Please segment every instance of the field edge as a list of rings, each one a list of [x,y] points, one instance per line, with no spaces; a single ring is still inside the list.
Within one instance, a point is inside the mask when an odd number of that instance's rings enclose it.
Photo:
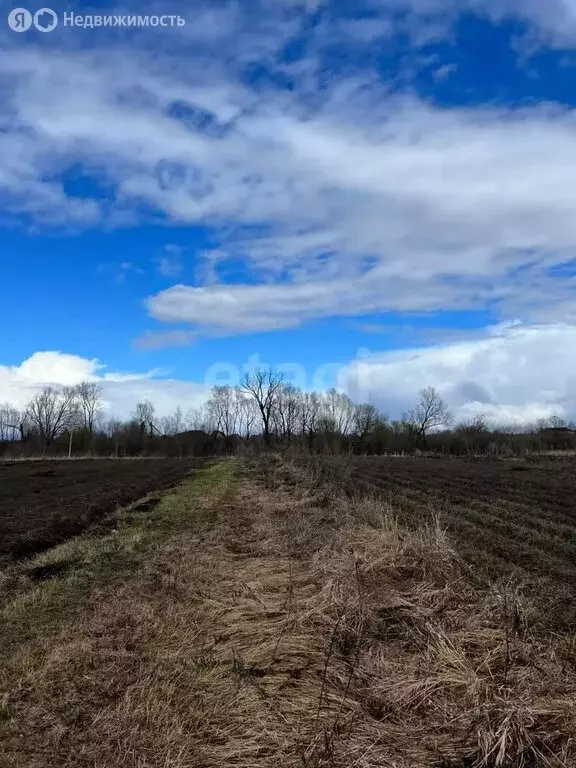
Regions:
[[[85,607],[93,592],[120,585],[139,577],[143,568],[149,568],[155,553],[168,540],[179,532],[204,528],[214,505],[228,492],[238,468],[232,460],[220,460],[191,472],[191,476],[166,491],[152,492],[118,510],[103,529],[90,530],[68,539],[26,561],[12,564],[0,573],[0,660],[16,644],[27,642],[40,633],[57,631],[59,624],[69,620]]]

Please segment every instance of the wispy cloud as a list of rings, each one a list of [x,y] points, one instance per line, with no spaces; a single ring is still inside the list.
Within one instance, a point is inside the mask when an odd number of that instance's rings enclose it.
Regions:
[[[148,331],[134,341],[134,346],[138,349],[150,351],[167,348],[188,346],[194,343],[197,339],[197,335],[194,331],[180,330],[172,330],[170,331],[164,331],[156,332]]]
[[[99,274],[109,275],[117,284],[124,284],[131,276],[144,274],[144,270],[133,263],[129,261],[123,261],[121,262],[104,262],[97,265],[96,269],[96,273]]]
[[[178,275],[182,272],[183,266],[182,253],[183,255],[184,250],[181,246],[173,244],[169,244],[164,247],[164,252],[156,261],[158,271],[162,276],[169,277],[173,277]]]
[[[124,261],[119,264],[117,269],[115,278],[116,282],[120,283],[124,283],[128,279],[129,275],[140,275],[144,274],[144,270],[130,262]]]

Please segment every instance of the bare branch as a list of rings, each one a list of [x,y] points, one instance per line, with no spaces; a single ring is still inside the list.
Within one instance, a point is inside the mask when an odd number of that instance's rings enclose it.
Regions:
[[[283,384],[284,378],[282,373],[269,369],[257,369],[252,372],[245,375],[241,387],[242,391],[254,398],[261,415],[264,439],[267,445],[270,443],[270,428],[273,411],[277,404],[278,395],[279,391]]]

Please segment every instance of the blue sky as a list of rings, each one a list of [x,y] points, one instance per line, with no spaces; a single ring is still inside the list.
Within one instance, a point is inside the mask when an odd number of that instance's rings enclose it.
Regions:
[[[198,402],[219,369],[240,371],[249,361],[292,366],[302,386],[339,386],[396,414],[411,404],[419,388],[434,384],[462,417],[482,411],[501,421],[576,414],[576,377],[566,352],[576,341],[574,293],[576,214],[576,3],[572,0],[460,0],[399,0],[359,3],[264,0],[257,2],[129,4],[54,5],[61,23],[52,33],[10,31],[3,13],[0,85],[4,107],[0,120],[0,246],[3,290],[0,305],[0,398],[21,404],[38,386],[90,377],[104,382],[109,411],[128,412],[136,398],[150,397],[161,411]],[[62,27],[62,13],[171,13],[186,19],[184,27],[141,29]]]

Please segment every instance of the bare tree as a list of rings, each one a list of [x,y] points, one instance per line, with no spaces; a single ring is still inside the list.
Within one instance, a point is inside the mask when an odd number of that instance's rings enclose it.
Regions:
[[[452,418],[447,406],[433,387],[429,387],[420,391],[420,401],[417,407],[409,412],[407,416],[407,420],[412,431],[423,444],[426,444],[427,436],[431,430],[444,426],[448,426],[451,422]]]
[[[154,424],[155,410],[154,406],[150,401],[146,400],[137,404],[134,419],[138,422],[142,436],[148,430],[150,437],[153,437],[154,431],[158,431]]]
[[[0,441],[12,441],[20,438],[23,440],[25,436],[25,414],[20,412],[17,408],[13,407],[10,403],[0,403]]]
[[[91,433],[93,433],[97,420],[101,413],[102,401],[101,397],[102,393],[102,387],[95,382],[83,381],[77,387],[78,402],[82,417],[83,423],[83,427]]]
[[[246,440],[250,439],[253,433],[254,426],[259,414],[259,410],[254,398],[245,396],[241,388],[237,386],[235,389],[235,395],[238,413],[238,431],[244,436]]]
[[[301,428],[302,434],[308,436],[309,445],[311,446],[316,429],[321,410],[322,403],[320,397],[317,392],[306,392],[302,394],[301,409]]]
[[[168,436],[174,436],[180,434],[184,428],[184,420],[183,413],[180,407],[177,407],[174,413],[168,416],[163,417],[160,422],[162,434]]]
[[[354,429],[361,441],[364,441],[369,434],[383,421],[382,416],[376,407],[371,404],[359,404],[354,410],[353,419]]]
[[[210,431],[207,424],[207,419],[206,408],[204,405],[199,407],[192,407],[188,410],[184,419],[184,424],[188,430],[197,431],[203,431],[207,432]]]
[[[118,418],[111,417],[103,423],[103,433],[109,437],[113,437],[121,431],[126,425]]]
[[[224,437],[228,438],[237,431],[239,415],[239,409],[238,400],[234,389],[229,386],[214,386],[211,391],[211,395],[206,404],[206,409],[215,432],[221,432]]]
[[[490,423],[486,414],[480,413],[471,418],[461,422],[456,426],[456,430],[461,433],[468,436],[474,437],[490,431]]]
[[[179,434],[183,432],[185,423],[184,416],[182,409],[178,406],[172,416],[172,430],[174,434]]]
[[[269,369],[257,369],[250,373],[246,373],[241,386],[242,391],[254,398],[260,413],[262,423],[264,440],[267,446],[270,442],[270,429],[272,416],[277,400],[279,391],[283,383],[283,376],[280,372]]]
[[[300,390],[292,385],[283,385],[278,389],[275,412],[275,418],[278,433],[284,438],[290,439],[297,432],[298,423],[301,418],[302,403],[301,405],[302,395]]]
[[[77,391],[75,387],[66,387],[59,389],[49,386],[44,388],[30,402],[26,411],[28,419],[37,432],[40,439],[42,450],[45,451],[46,447],[71,428],[78,425],[80,416],[80,409],[78,403]]]
[[[567,421],[563,417],[556,415],[554,415],[549,418],[550,427],[554,429],[562,429],[569,428]]]
[[[355,408],[353,402],[347,394],[338,392],[334,387],[325,393],[322,402],[322,417],[327,428],[339,435],[345,436],[350,432],[353,425],[354,414]]]
[[[121,420],[112,417],[104,422],[104,433],[114,441],[114,456],[117,458],[119,454],[120,443],[125,436],[128,428],[128,424],[123,422]]]

